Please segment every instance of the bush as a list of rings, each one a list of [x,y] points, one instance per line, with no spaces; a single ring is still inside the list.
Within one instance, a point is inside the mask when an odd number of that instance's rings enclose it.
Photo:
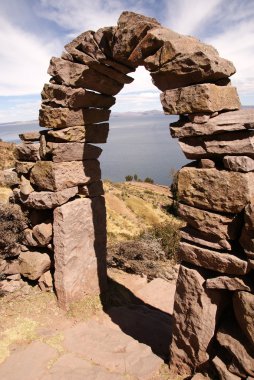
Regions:
[[[15,248],[16,244],[21,242],[23,238],[23,231],[27,226],[27,222],[26,218],[21,209],[18,205],[10,205],[0,204],[0,257],[5,258],[12,257],[10,256],[15,256]]]
[[[154,180],[152,178],[148,177],[147,176],[144,180],[144,182],[153,184],[154,182]]]
[[[128,175],[126,176],[125,177],[125,181],[132,181],[133,180],[133,176],[129,175]]]

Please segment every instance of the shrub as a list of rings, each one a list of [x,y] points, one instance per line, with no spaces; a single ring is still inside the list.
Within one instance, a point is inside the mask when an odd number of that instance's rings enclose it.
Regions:
[[[144,182],[153,184],[154,182],[154,180],[152,178],[148,177],[147,176],[144,180]]]
[[[5,258],[12,257],[10,256],[15,256],[15,248],[16,244],[21,242],[23,238],[23,232],[27,225],[26,218],[21,209],[18,205],[12,205],[0,204],[0,257]]]
[[[133,176],[129,175],[128,175],[126,176],[125,177],[125,181],[132,181],[133,180]]]

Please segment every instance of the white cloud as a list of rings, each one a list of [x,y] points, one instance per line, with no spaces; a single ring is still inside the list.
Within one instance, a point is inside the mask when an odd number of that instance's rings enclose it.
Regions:
[[[0,59],[0,96],[29,94],[34,93],[39,93],[41,90],[44,82],[48,80],[46,75],[50,57],[56,48],[56,44],[51,42],[47,44],[44,43],[37,38],[31,33],[25,31],[13,25],[6,19],[0,16],[0,22],[1,26],[0,33],[0,44],[1,48]]]
[[[0,123],[5,123],[10,122],[21,121],[34,120],[38,119],[38,112],[40,105],[40,101],[32,101],[22,100],[18,102],[13,102],[13,104],[8,106],[5,108],[0,109]]]

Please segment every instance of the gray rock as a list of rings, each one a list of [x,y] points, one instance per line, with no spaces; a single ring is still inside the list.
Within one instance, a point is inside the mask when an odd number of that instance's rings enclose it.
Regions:
[[[61,143],[53,143],[49,142],[47,145],[47,152],[52,158],[53,162],[76,161],[81,161],[89,159],[97,159],[100,155],[102,153],[102,149],[98,147],[93,145],[75,142]]]
[[[39,161],[40,159],[39,151],[40,145],[39,143],[22,143],[16,145],[16,150],[15,155],[17,160],[22,161],[33,161],[31,162]]]

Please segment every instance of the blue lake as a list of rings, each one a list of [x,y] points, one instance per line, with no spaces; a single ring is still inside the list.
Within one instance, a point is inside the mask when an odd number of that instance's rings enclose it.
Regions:
[[[173,116],[168,116],[158,113],[130,113],[128,114],[112,114],[110,121],[110,131],[107,144],[102,144],[98,145],[103,149],[100,159],[103,179],[109,179],[113,181],[124,181],[126,175],[132,175],[136,174],[142,179],[149,177],[153,179],[155,183],[167,185],[171,183],[170,173],[172,169],[177,169],[189,162],[182,153],[177,141],[177,139],[172,139],[169,132],[169,123],[178,119]],[[0,138],[4,141],[19,142],[18,134],[24,132],[41,129],[36,121],[26,122],[0,124]]]

